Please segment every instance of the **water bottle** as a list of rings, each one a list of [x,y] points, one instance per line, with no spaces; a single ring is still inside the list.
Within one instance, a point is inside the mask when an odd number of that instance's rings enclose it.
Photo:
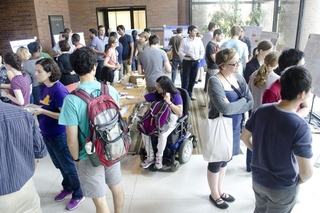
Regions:
[[[87,155],[88,153],[89,159],[93,167],[99,167],[97,166],[101,165],[99,158],[96,152],[95,153],[95,148],[94,148],[92,143],[90,139],[88,137],[86,140],[85,148]]]

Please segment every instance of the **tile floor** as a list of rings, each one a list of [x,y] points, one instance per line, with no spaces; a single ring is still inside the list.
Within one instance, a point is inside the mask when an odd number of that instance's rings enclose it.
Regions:
[[[209,213],[213,212],[238,213],[248,213],[253,212],[254,206],[254,197],[251,185],[251,174],[245,171],[245,155],[236,156],[229,164],[224,184],[225,191],[233,195],[237,200],[226,210],[220,210],[213,206],[208,200],[209,190],[206,178],[206,168],[207,164],[203,159],[201,155],[193,155],[188,163],[181,165],[178,171],[174,172],[153,172],[140,168],[140,157],[129,155],[121,162],[122,166],[122,183],[125,194],[125,200],[123,213]],[[60,192],[62,179],[58,170],[54,167],[48,155],[45,159],[41,160],[34,177],[36,187],[41,199],[41,204],[43,213],[53,213],[68,212],[65,208],[69,201],[55,202],[54,197]],[[298,201],[292,213],[315,213],[320,212],[319,208],[320,198],[320,168],[314,168],[314,175],[309,181],[301,186]],[[74,212],[80,213],[91,213],[95,212],[92,200],[88,198]],[[320,135],[314,135],[314,141],[313,145],[314,153],[313,161],[314,163],[320,154]],[[107,202],[112,213],[113,207],[111,192],[107,192]],[[203,88],[203,81],[195,86]],[[178,77],[176,86],[180,86],[180,82]],[[244,144],[241,150],[245,150]]]
[[[241,155],[237,156],[230,162],[224,184],[225,191],[233,195],[237,200],[226,210],[221,210],[216,208],[208,201],[209,189],[207,185],[206,174],[206,164],[201,155],[193,155],[188,163],[181,165],[178,171],[174,172],[153,172],[140,168],[140,157],[136,155],[134,156],[128,156],[121,162],[122,166],[122,183],[125,194],[124,213],[206,213],[213,212],[246,213],[253,212],[254,206],[254,196],[251,187],[251,174],[245,171],[245,156]],[[65,208],[68,202],[67,199],[61,202],[55,202],[54,197],[60,192],[62,179],[59,171],[55,169],[48,155],[45,159],[41,160],[34,177],[36,187],[40,196],[41,200],[42,209],[44,213],[53,213],[68,212]],[[313,177],[306,183],[301,185],[298,203],[294,209],[293,213],[308,212],[308,213],[319,212],[320,192],[319,180],[320,178],[320,168],[315,168]],[[92,200],[88,198],[73,212],[84,213],[88,213],[95,212]],[[314,162],[320,153],[320,144],[314,145]],[[107,201],[112,213],[113,207],[111,192],[107,192]],[[320,136],[314,134],[314,144],[319,142]]]

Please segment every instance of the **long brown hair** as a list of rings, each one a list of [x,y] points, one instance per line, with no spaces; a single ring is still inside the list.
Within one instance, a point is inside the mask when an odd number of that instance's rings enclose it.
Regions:
[[[268,40],[264,40],[260,42],[259,42],[257,46],[257,48],[256,46],[253,50],[253,58],[256,58],[258,55],[260,50],[265,51],[270,49],[273,48],[273,44],[269,41]]]
[[[273,71],[273,69],[277,64],[280,53],[276,51],[269,52],[266,56],[264,60],[264,64],[260,67],[257,73],[254,78],[254,80],[253,82],[255,87],[261,88],[264,83],[265,83],[267,79],[269,74]]]

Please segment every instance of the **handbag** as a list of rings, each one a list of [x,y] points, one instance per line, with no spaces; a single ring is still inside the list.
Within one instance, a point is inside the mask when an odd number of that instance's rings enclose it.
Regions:
[[[210,162],[215,162],[228,161],[232,158],[233,146],[233,135],[232,118],[224,117],[222,113],[219,113],[219,117],[212,119],[208,119],[208,101],[209,99],[207,95],[206,116],[205,120],[200,121],[199,124],[200,139],[201,139],[203,157],[205,161]]]

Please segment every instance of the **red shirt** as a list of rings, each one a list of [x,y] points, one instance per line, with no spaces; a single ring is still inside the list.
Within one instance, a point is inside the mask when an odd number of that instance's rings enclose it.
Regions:
[[[262,104],[268,103],[272,103],[277,102],[282,99],[281,96],[280,91],[281,93],[281,87],[280,82],[281,81],[277,80],[275,82],[271,84],[269,88],[266,89],[263,95],[262,100]]]

